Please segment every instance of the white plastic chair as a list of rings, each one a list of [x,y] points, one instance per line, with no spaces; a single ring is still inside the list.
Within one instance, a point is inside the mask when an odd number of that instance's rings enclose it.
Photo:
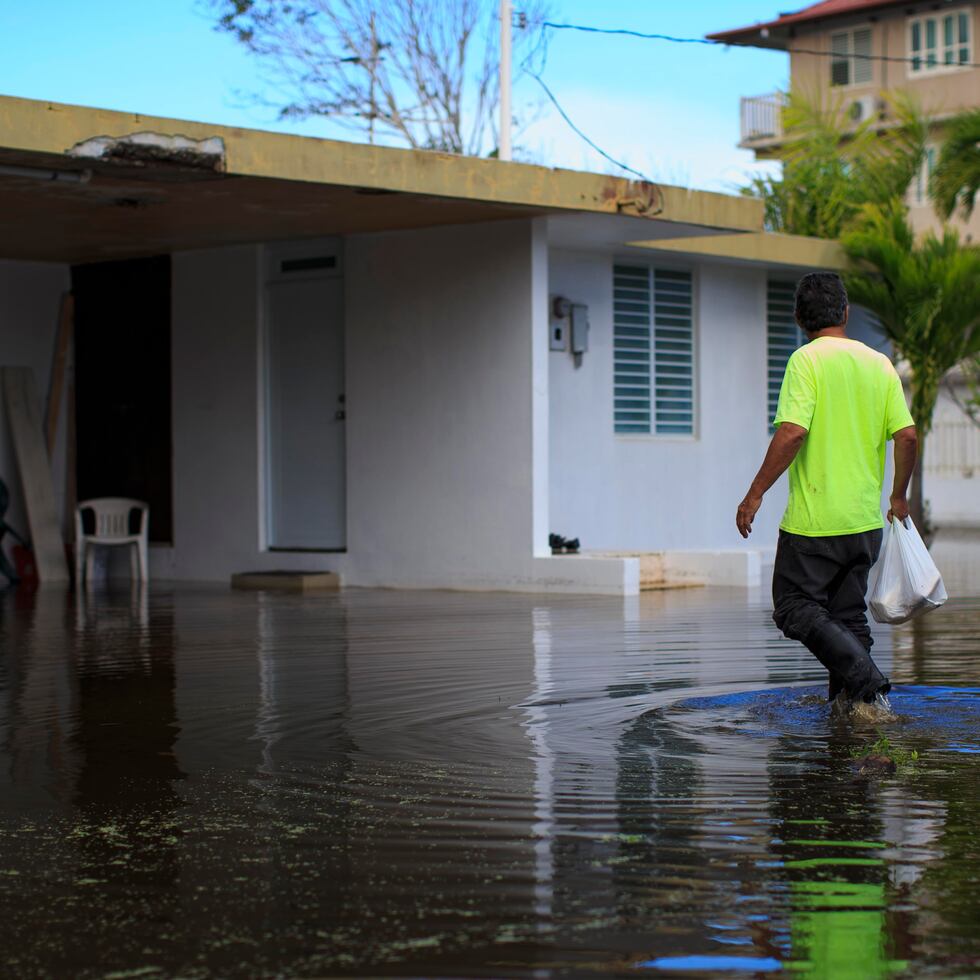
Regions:
[[[76,538],[76,586],[80,588],[86,580],[91,584],[94,567],[94,555],[93,546],[130,546],[131,574],[133,579],[144,583],[148,577],[148,531],[149,507],[145,502],[126,498],[95,498],[78,503],[75,516]],[[86,509],[93,513],[95,522],[95,532],[89,535],[84,532],[83,513]],[[135,509],[140,512],[139,531],[134,534],[130,532],[130,516]]]

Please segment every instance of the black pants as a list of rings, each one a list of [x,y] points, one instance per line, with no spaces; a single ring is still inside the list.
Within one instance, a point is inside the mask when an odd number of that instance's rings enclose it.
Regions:
[[[889,686],[870,657],[872,639],[866,616],[865,596],[870,568],[877,558],[881,546],[882,529],[855,534],[820,537],[807,537],[780,530],[773,579],[774,621],[785,635],[806,645],[829,671],[831,696],[843,688],[852,697],[870,699],[876,693],[886,693]]]

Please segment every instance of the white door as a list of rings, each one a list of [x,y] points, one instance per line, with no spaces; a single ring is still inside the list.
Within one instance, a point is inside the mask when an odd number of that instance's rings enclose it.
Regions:
[[[346,492],[343,320],[343,290],[341,278],[315,278],[268,283],[267,379],[268,541],[271,548],[331,550],[346,548]]]

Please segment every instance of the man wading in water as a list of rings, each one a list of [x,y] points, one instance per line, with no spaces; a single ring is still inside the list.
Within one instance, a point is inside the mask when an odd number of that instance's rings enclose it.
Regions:
[[[849,310],[846,292],[839,275],[815,272],[800,279],[795,295],[795,318],[809,341],[789,357],[774,422],[777,428],[762,465],[737,512],[737,528],[746,539],[764,495],[784,471],[789,468],[789,499],[780,527],[773,579],[774,621],[787,637],[801,641],[828,670],[830,701],[843,691],[852,702],[871,702],[891,689],[870,655],[872,639],[866,616],[865,596],[869,571],[878,556],[882,539],[881,496],[887,438],[894,439],[895,474],[887,519],[908,517],[906,493],[918,450],[916,432],[897,373],[888,358],[845,334]]]

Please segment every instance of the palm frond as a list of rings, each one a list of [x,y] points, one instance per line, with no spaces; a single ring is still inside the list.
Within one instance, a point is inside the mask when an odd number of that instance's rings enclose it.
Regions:
[[[856,219],[866,203],[883,203],[902,196],[921,165],[928,130],[923,115],[909,97],[895,96],[889,102],[897,124],[884,131],[875,117],[855,124],[848,119],[841,96],[812,96],[796,90],[789,92],[783,114],[783,128],[787,138],[778,155],[783,164],[782,178],[754,180],[748,191],[766,202],[767,227],[772,230],[835,239]]]
[[[930,232],[916,241],[904,208],[897,199],[883,205],[871,204],[862,207],[852,227],[842,236],[841,243],[852,265],[845,277],[851,300],[875,313],[884,332],[913,368],[913,389],[916,375],[938,377],[980,349],[980,248],[962,243],[954,229],[946,228],[941,238]]]
[[[948,219],[959,206],[967,219],[972,214],[976,196],[980,188],[980,107],[960,114],[949,123],[936,167],[930,180],[930,190],[935,206],[944,219]]]

